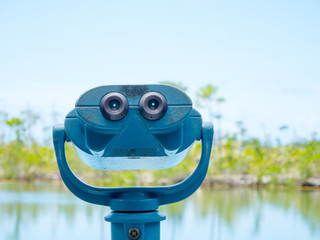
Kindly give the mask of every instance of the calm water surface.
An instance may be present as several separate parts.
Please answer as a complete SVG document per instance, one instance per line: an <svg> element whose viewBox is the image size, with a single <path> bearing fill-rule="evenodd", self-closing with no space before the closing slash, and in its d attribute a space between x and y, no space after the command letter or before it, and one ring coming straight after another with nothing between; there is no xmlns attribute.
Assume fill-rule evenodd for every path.
<svg viewBox="0 0 320 240"><path fill-rule="evenodd" d="M185 201L173 205L161 207L160 211L168 217L161 224L161 239L166 240L190 239L205 240L259 240L282 239L299 240L320 239L320 191L305 191L289 190L281 191L242 189L228 189L210 190L202 189ZM57 239L61 240L78 239L103 240L110 239L110 224L104 221L104 217L109 210L105 207L91 205L79 200L71 194L62 186L57 186L50 184L0 183L0 240L46 240Z"/></svg>

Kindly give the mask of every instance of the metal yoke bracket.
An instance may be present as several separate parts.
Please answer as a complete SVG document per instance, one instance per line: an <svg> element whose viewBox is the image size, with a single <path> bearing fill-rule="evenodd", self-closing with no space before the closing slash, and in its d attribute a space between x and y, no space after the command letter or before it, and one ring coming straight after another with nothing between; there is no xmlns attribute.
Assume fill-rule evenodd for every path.
<svg viewBox="0 0 320 240"><path fill-rule="evenodd" d="M67 162L65 154L65 145L66 137L65 130L63 125L56 125L53 129L53 140L58 164L61 176L65 184L71 192L79 198L90 203L107 206L116 211L132 212L143 211L154 211L161 205L169 204L180 201L188 197L198 189L202 183L206 175L209 163L213 137L213 124L204 122L202 126L201 136L202 148L200 161L194 172L187 178L183 181L177 184L169 186L149 187L131 187L109 188L94 187L85 183L74 175Z"/></svg>
<svg viewBox="0 0 320 240"><path fill-rule="evenodd" d="M109 206L113 211L105 217L105 220L111 222L111 231L112 239L121 240L133 240L137 239L142 240L160 240L160 221L164 220L165 216L161 215L157 210L160 205L169 204L180 201L188 197L196 191L202 183L207 173L210 157L213 138L213 125L210 123L203 123L201 131L201 139L202 147L200 160L194 172L187 178L183 181L177 184L169 186L149 187L134 187L112 188L101 188L88 185L74 175L67 162L65 154L65 147L66 135L64 125L56 125L53 130L53 140L58 164L61 176L65 184L71 192L79 198L90 203Z"/></svg>

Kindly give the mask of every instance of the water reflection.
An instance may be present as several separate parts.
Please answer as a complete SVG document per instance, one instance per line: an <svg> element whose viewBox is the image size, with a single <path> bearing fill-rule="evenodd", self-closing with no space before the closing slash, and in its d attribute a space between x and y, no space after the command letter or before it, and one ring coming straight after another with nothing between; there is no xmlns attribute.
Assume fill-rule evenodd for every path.
<svg viewBox="0 0 320 240"><path fill-rule="evenodd" d="M201 196L193 198L194 205L200 206L200 210L197 215L199 218L203 218L209 215L216 215L223 223L223 224L231 229L236 227L235 225L242 216L252 214L254 215L254 231L257 235L260 231L261 223L265 208L281 211L286 215L292 214L297 217L301 217L309 227L312 233L320 232L320 191L308 191L286 190L281 191L241 189L229 189L227 190L217 190L213 192L202 191Z"/></svg>
<svg viewBox="0 0 320 240"><path fill-rule="evenodd" d="M239 239L307 239L320 239L320 191L305 191L287 190L283 191L243 189L219 189L212 191L202 189L188 200L175 204L161 207L160 211L167 216L167 220L162 223L161 227L162 239L170 240L185 239L193 239L197 238L202 240ZM91 205L77 199L72 195L61 185L13 183L0 183L0 239L8 240L33 239L110 239L110 225L103 220L107 211L106 207Z"/></svg>
<svg viewBox="0 0 320 240"><path fill-rule="evenodd" d="M168 215L168 221L171 222L171 231L175 237L169 239L180 239L181 234L189 240L191 235L198 236L202 239L286 239L305 239L320 239L320 191L276 190L236 189L222 189L211 191L202 189L198 193L191 198L186 204L182 205L184 208L176 212L169 210L170 206L162 210ZM184 226L177 231L174 226L175 221ZM186 216L192 219L191 221L187 220ZM174 233L178 231L183 231L178 234Z"/></svg>

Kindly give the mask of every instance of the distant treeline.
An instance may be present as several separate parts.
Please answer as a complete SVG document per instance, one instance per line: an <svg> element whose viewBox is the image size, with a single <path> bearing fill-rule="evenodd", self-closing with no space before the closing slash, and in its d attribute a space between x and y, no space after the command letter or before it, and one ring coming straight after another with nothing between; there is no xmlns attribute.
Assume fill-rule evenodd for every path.
<svg viewBox="0 0 320 240"><path fill-rule="evenodd" d="M213 149L206 184L211 185L221 184L230 185L259 185L320 186L320 142L313 139L302 141L296 143L271 145L263 143L259 140L246 135L246 130L242 121L237 122L239 132L232 134L223 134L219 127L222 117L219 112L213 112L211 106L221 104L226 100L216 96L218 89L211 85L206 85L197 92L195 102L198 107L206 106L204 109L215 123L215 145ZM26 109L17 117L11 117L6 113L0 110L0 179L7 180L25 180L29 181L40 180L59 180L60 176L52 146L49 142L51 131L48 131L47 141L39 143L33 133L42 116ZM187 177L195 168L200 158L201 144L195 144L185 160L175 167L166 170L138 171L98 171L87 166L78 159L71 145L67 144L66 149L69 163L72 170L88 183L103 186L154 185L160 185L178 182ZM179 83L163 82L178 87L186 91L186 87ZM282 126L280 130L285 131L288 127Z"/></svg>
<svg viewBox="0 0 320 240"><path fill-rule="evenodd" d="M291 145L271 147L262 146L257 139L251 139L243 143L237 141L235 137L230 137L223 140L220 146L214 146L206 183L212 185L218 184L237 185L304 185L319 186L320 164L320 142L310 141L296 145ZM101 171L90 168L80 161L77 156L71 145L67 144L66 149L69 163L72 170L82 178L92 184L120 186L137 185L158 185L175 183L180 181L185 178L194 170L200 157L201 144L196 144L190 152L186 159L176 166L167 170L137 171ZM38 180L58 180L60 177L54 154L54 150L49 146L42 146L35 142L29 145L24 144L18 140L14 140L8 143L0 143L0 179L15 180L25 180L29 181Z"/></svg>

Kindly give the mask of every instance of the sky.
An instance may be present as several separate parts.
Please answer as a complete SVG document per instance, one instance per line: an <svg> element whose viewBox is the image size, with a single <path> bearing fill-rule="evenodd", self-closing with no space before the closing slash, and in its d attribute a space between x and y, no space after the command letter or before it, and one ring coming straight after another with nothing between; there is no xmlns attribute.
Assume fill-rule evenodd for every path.
<svg viewBox="0 0 320 240"><path fill-rule="evenodd" d="M50 116L52 111L57 111L59 115L56 121L63 122L64 116L72 109L77 98L88 89L101 85L120 84L149 84L164 81L181 82L188 87L188 92L192 97L200 87L211 84L219 88L216 96L225 98L226 102L220 105L222 132L232 132L237 130L235 122L241 120L248 130L248 135L263 138L268 134L272 139L280 136L279 128L284 125L288 125L290 138L309 138L314 131L320 133L320 113L319 109L320 97L320 4L319 0L297 1L261 0L257 1L241 0L223 0L209 1L203 0L119 1L34 1L29 1L0 1L0 111L9 112L10 116L19 116L20 111L29 108L43 115L43 124L52 124ZM208 118L206 112L202 109L204 119Z"/></svg>

